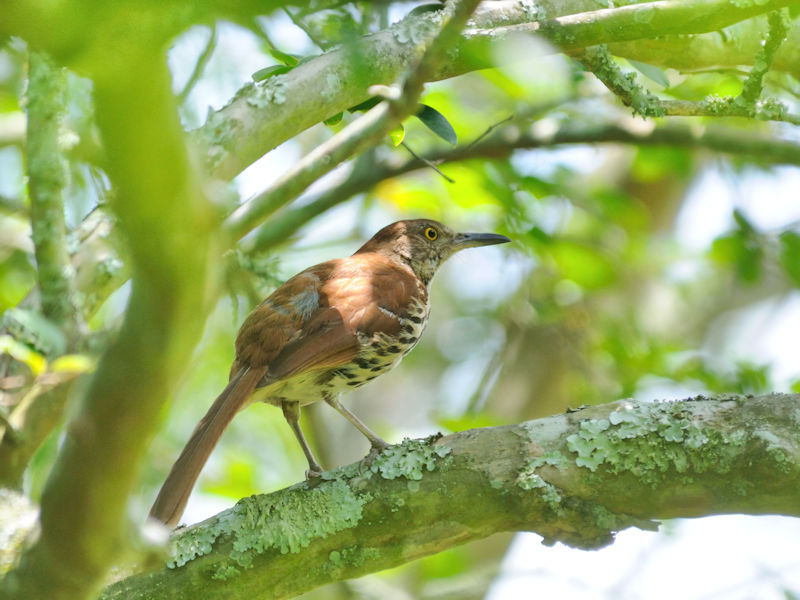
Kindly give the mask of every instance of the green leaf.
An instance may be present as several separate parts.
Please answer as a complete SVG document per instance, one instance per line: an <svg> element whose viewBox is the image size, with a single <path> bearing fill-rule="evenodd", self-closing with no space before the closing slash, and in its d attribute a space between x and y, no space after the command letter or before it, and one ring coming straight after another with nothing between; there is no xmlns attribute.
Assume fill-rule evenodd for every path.
<svg viewBox="0 0 800 600"><path fill-rule="evenodd" d="M340 112L323 121L325 125L330 126L336 125L341 122L344 114Z"/></svg>
<svg viewBox="0 0 800 600"><path fill-rule="evenodd" d="M60 357L51 362L48 370L52 372L59 372L79 374L89 372L95 368L95 363L90 356L79 354L68 354Z"/></svg>
<svg viewBox="0 0 800 600"><path fill-rule="evenodd" d="M712 258L721 263L733 265L739 278L748 282L756 281L759 277L761 272L761 262L763 254L763 250L755 238L741 231L737 231L731 234L717 238L712 244L711 253Z"/></svg>
<svg viewBox="0 0 800 600"><path fill-rule="evenodd" d="M800 288L800 235L791 231L787 231L780 236L781 248L780 259L783 267L790 280L796 287Z"/></svg>
<svg viewBox="0 0 800 600"><path fill-rule="evenodd" d="M409 12L407 16L415 16L425 14L432 12L438 11L443 9L443 3L429 3L416 6Z"/></svg>
<svg viewBox="0 0 800 600"><path fill-rule="evenodd" d="M457 136L452 126L446 118L440 113L431 107L423 104L422 107L416 115L424 125L437 135L452 145L457 145Z"/></svg>
<svg viewBox="0 0 800 600"><path fill-rule="evenodd" d="M32 350L24 344L7 335L0 336L0 352L7 354L16 360L27 365L34 375L39 375L45 370L46 362L45 357Z"/></svg>
<svg viewBox="0 0 800 600"><path fill-rule="evenodd" d="M381 101L380 97L375 96L368 99L363 102L346 109L350 112L365 112L372 108L376 105Z"/></svg>
<svg viewBox="0 0 800 600"><path fill-rule="evenodd" d="M255 81L262 81L274 76L288 72L293 68L285 65L273 65L261 69L252 74L252 79Z"/></svg>
<svg viewBox="0 0 800 600"><path fill-rule="evenodd" d="M285 53L278 50L274 48L270 48L269 54L284 65L290 67L294 67L298 65L299 60L301 57Z"/></svg>
<svg viewBox="0 0 800 600"><path fill-rule="evenodd" d="M403 141L405 133L402 123L395 128L388 132L394 146L398 146Z"/></svg>
<svg viewBox="0 0 800 600"><path fill-rule="evenodd" d="M615 277L613 263L594 247L577 242L558 239L550 246L549 251L560 268L563 277L576 283L584 289L598 289L610 284Z"/></svg>
<svg viewBox="0 0 800 600"><path fill-rule="evenodd" d="M751 223L741 211L736 208L733 212L733 217L739 228L743 232L749 235L755 233L755 229Z"/></svg>
<svg viewBox="0 0 800 600"><path fill-rule="evenodd" d="M656 83L664 87L669 87L669 80L665 73L661 68L645 63L630 59L627 59L631 66Z"/></svg>

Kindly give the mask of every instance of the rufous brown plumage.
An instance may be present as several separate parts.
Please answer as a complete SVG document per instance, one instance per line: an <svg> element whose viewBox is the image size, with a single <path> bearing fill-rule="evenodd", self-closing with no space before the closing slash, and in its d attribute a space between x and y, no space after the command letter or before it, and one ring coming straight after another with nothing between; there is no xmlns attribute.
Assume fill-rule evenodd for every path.
<svg viewBox="0 0 800 600"><path fill-rule="evenodd" d="M225 428L241 409L258 400L281 407L309 463L308 477L318 476L323 471L308 446L299 425L300 406L323 399L354 424L369 440L374 453L388 445L339 402L340 393L360 386L393 368L416 344L426 324L429 312L428 285L438 267L453 254L465 248L510 242L508 238L495 234L457 233L435 221L423 219L396 222L381 229L352 256L317 264L290 278L249 314L238 333L229 382L195 429L172 468L150 512L151 517L173 527L179 521L198 476Z"/></svg>

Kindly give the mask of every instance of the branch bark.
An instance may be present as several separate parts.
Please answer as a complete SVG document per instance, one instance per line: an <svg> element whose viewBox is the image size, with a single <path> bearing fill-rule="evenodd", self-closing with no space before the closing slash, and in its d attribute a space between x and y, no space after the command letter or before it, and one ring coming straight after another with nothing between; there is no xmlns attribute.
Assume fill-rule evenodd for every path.
<svg viewBox="0 0 800 600"><path fill-rule="evenodd" d="M54 324L62 342L59 348L47 348L49 356L76 347L81 319L75 303L74 273L68 255L63 197L68 178L67 166L60 148L61 127L65 111L66 78L63 68L59 67L44 53L31 52L29 56L29 72L26 138L26 156L30 205L31 230L37 266L39 307L44 317ZM23 474L34 454L46 437L62 420L69 387L61 386L45 392L30 402L21 402L9 413L7 426L0 425L0 486L21 489ZM10 426L14 431L5 431Z"/></svg>
<svg viewBox="0 0 800 600"><path fill-rule="evenodd" d="M117 191L112 204L130 249L133 278L132 291L123 326L106 351L81 402L67 426L60 452L43 491L41 506L41 533L36 543L23 554L20 565L0 582L2 598L72 600L83 600L95 592L106 572L126 546L128 498L139 476L140 460L156 428L160 408L181 374L200 332L196 324L206 312L208 259L219 251L211 251L212 209L194 183L167 71L164 53L159 47L126 48L126 69L119 69L113 52L94 74L97 114L109 160L108 171Z"/></svg>
<svg viewBox="0 0 800 600"><path fill-rule="evenodd" d="M800 442L796 433L800 415L800 394L775 394L757 397L694 398L679 402L641 403L625 400L511 426L473 430L421 441L406 441L383 452L369 468L357 463L325 474L321 482L304 482L278 492L243 499L232 508L204 522L177 531L170 542L171 567L132 576L105 589L103 600L214 598L254 600L288 598L327 583L385 569L500 531L536 531L548 545L558 541L589 550L611 543L616 532L629 527L655 528L654 519L735 513L800 515Z"/></svg>
<svg viewBox="0 0 800 600"><path fill-rule="evenodd" d="M413 63L417 37L430 28L431 15L410 16L392 27L310 60L287 73L242 88L228 105L211 114L205 125L191 133L210 174L224 180L229 180L267 152L307 128L366 100L369 85L391 83ZM621 45L655 43L664 48L663 36L680 44L690 34L710 32L789 5L798 4L797 0L772 0L762 3L741 3L724 0L705 2L688 0L681 2L654 2L563 16L544 14L548 18L537 22L538 15L527 14L528 23L469 29L464 32L459 50L440 66L433 79L446 79L480 68L491 66L487 60L496 45L512 35L539 34L554 45L550 51L542 44L541 53L556 53L604 43L616 43L612 50L620 56L637 58L638 46ZM734 56L726 56L724 64L752 64L758 47L757 42L752 55L736 51ZM501 6L497 20L504 23L508 20L507 7ZM483 25L494 23L484 8L479 21ZM794 22L790 35L800 35L800 27ZM766 30L765 21L755 39L760 40ZM725 49L732 54L736 45L729 42ZM779 53L775 66L782 64ZM666 57L660 64L670 66Z"/></svg>

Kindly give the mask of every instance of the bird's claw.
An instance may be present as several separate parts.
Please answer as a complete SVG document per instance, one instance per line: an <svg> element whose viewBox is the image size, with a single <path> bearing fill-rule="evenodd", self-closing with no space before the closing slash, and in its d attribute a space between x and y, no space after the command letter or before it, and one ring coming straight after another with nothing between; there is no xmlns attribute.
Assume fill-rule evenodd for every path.
<svg viewBox="0 0 800 600"><path fill-rule="evenodd" d="M375 460L383 450L389 447L389 444L385 443L381 444L373 444L370 449L367 455L360 461L359 466L359 475L363 475L364 469L370 467Z"/></svg>
<svg viewBox="0 0 800 600"><path fill-rule="evenodd" d="M313 480L321 477L323 473L322 467L317 466L315 467L310 467L307 471L306 469L305 475L307 480Z"/></svg>

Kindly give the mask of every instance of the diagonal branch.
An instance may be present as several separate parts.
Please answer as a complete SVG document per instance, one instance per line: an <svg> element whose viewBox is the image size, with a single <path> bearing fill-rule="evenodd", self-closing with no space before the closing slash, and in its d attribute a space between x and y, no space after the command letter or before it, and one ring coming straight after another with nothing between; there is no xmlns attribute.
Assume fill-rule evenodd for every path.
<svg viewBox="0 0 800 600"><path fill-rule="evenodd" d="M418 65L405 80L402 90L398 95L378 104L300 160L266 191L250 199L239 207L226 221L226 232L235 240L240 238L282 206L299 196L308 186L342 162L387 134L396 125L414 112L425 83L437 69L443 54L460 32L479 0L455 0L437 15L441 25L425 36L425 41L419 45L424 51L419 59Z"/></svg>
<svg viewBox="0 0 800 600"><path fill-rule="evenodd" d="M210 174L224 180L230 179L267 152L307 128L366 100L370 85L392 83L417 60L413 39L431 27L432 13L407 18L388 29L357 40L347 46L311 59L288 73L242 88L228 105L213 113L207 122L192 133ZM451 53L434 74L434 79L443 79L490 66L486 58L494 55L493 49L509 37L535 33L550 41L555 48L540 47L543 54L574 50L603 43L623 44L635 40L650 40L670 35L678 42L687 35L710 32L789 5L799 5L798 0L768 0L762 3L725 0L682 0L643 3L506 26L466 29L457 52ZM492 24L483 10L480 25ZM753 57L739 54L735 59L745 63ZM528 15L529 22L538 15ZM664 44L660 39L652 43Z"/></svg>
<svg viewBox="0 0 800 600"><path fill-rule="evenodd" d="M779 13L770 13L770 33L754 62L754 66L739 96L719 97L711 96L699 102L661 99L640 85L634 73L623 73L605 45L594 46L577 53L573 56L606 85L608 89L636 114L646 117L681 116L742 117L788 122L796 125L800 124L800 115L787 113L786 106L774 99L759 100L764 76L772 62L775 52L785 37L786 30L783 18Z"/></svg>
<svg viewBox="0 0 800 600"><path fill-rule="evenodd" d="M380 161L366 156L364 165L357 162L346 180L300 206L279 212L254 231L254 235L241 244L246 251L262 252L274 247L288 239L312 219L358 194L367 192L382 181L427 167L431 164L438 165L474 159L505 159L518 149L552 148L565 145L594 144L628 144L644 146L668 146L708 150L724 154L744 156L766 163L794 165L800 166L800 144L754 131L746 131L712 124L701 128L676 122L655 126L630 119L621 122L565 123L554 132L540 133L530 127L523 131L516 123L496 130L472 144L445 150L440 150L404 161L397 160L397 154Z"/></svg>
<svg viewBox="0 0 800 600"><path fill-rule="evenodd" d="M654 528L653 519L732 513L800 515L797 498L800 493L800 450L795 427L800 415L800 394L755 397L695 398L680 402L644 403L622 401L510 426L479 429L389 447L367 469L357 463L326 474L318 484L301 483L272 494L244 498L232 509L174 534L171 546L171 568L135 575L108 587L102 600L137 600L156 596L164 600L184 598L267 600L292 597L321 585L389 568L500 531L534 531L543 536L546 545L558 541L588 550L612 543L615 533L629 527Z"/></svg>

